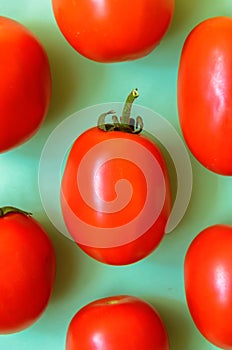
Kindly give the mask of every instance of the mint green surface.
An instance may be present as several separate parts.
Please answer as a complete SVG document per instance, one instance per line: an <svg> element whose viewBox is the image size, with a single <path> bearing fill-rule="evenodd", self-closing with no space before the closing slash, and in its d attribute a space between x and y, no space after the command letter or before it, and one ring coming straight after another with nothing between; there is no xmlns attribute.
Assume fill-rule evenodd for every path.
<svg viewBox="0 0 232 350"><path fill-rule="evenodd" d="M70 240L59 233L49 220L41 203L38 185L38 168L40 156L45 142L52 131L62 120L78 110L95 104L122 100L132 88L138 87L140 92L138 103L152 109L168 119L181 135L178 120L176 96L176 83L178 66L181 49L186 36L195 25L206 18L219 15L232 15L232 0L176 0L175 16L169 31L159 46L148 56L138 61L105 65L88 60L77 54L65 40L54 21L50 0L0 0L0 15L8 16L17 20L33 31L41 41L45 48L49 57L53 79L53 97L47 118L41 129L30 141L14 150L0 155L0 205L13 205L33 212L34 216L47 230L54 244L57 256L57 276L54 290L50 303L42 317L30 328L17 334L0 336L0 350L64 350L66 333L69 322L78 309L95 299L114 294L131 294L145 299L153 304L159 312L166 325L170 340L171 350L208 350L217 349L203 338L194 325L186 305L183 286L183 262L186 251L191 241L199 231L211 224L222 223L232 224L231 214L232 210L232 179L228 177L221 177L206 170L191 156L193 171L193 194L187 211L183 219L173 232L165 237L158 249L147 258L133 265L124 267L112 267L97 262L87 256Z"/></svg>

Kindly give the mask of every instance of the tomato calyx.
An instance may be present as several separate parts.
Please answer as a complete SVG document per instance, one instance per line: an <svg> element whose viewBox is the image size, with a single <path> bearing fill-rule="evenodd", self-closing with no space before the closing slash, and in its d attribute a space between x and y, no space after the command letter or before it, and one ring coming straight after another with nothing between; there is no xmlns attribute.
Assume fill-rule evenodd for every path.
<svg viewBox="0 0 232 350"><path fill-rule="evenodd" d="M123 108L122 115L119 121L119 118L115 115L115 111L111 110L107 112L101 114L98 119L98 127L100 130L108 132L109 131L121 131L130 133L137 134L141 133L143 129L143 121L141 117L142 116L137 116L136 119L131 118L131 111L132 105L135 99L139 96L138 89L136 88L131 91L127 98ZM110 113L112 116L112 120L113 124L105 123L105 119Z"/></svg>
<svg viewBox="0 0 232 350"><path fill-rule="evenodd" d="M0 208L0 218L5 216L11 213L17 213L22 214L27 216L31 216L32 214L33 213L27 212L25 211L15 207L11 206L5 206Z"/></svg>

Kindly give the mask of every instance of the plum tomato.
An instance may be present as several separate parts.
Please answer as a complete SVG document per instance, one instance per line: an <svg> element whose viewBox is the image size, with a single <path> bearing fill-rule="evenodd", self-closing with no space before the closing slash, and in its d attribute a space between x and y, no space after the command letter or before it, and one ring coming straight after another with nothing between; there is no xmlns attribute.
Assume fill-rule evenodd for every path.
<svg viewBox="0 0 232 350"><path fill-rule="evenodd" d="M138 59L150 53L160 42L166 33L171 23L174 12L174 0L132 0L126 0L122 1L108 0L95 1L89 0L52 0L53 10L56 21L60 30L71 46L82 55L95 61L102 62L117 62Z"/></svg>
<svg viewBox="0 0 232 350"><path fill-rule="evenodd" d="M170 179L165 159L159 147L149 138L141 133L143 126L142 117L137 117L136 121L130 117L131 106L138 93L136 88L128 95L120 120L112 111L101 114L98 120L98 126L88 129L77 138L73 144L67 159L62 179L60 195L62 213L67 228L71 236L83 251L95 259L104 263L115 265L124 265L136 262L150 254L159 244L164 237L166 224L170 215L172 203ZM106 114L112 114L113 124L105 124Z"/></svg>
<svg viewBox="0 0 232 350"><path fill-rule="evenodd" d="M180 124L184 138L190 150L197 160L206 168L218 174L232 176L232 100L231 96L232 86L232 18L224 16L207 19L200 23L190 32L185 41L180 58L178 77L178 107Z"/></svg>
<svg viewBox="0 0 232 350"><path fill-rule="evenodd" d="M0 334L6 334L18 332L27 328L36 322L40 317L48 304L53 288L55 278L56 266L56 261L55 252L50 238L42 227L30 214L18 209L11 207L4 207L0 209L0 303Z"/></svg>
<svg viewBox="0 0 232 350"><path fill-rule="evenodd" d="M137 297L125 295L118 295L96 300L86 305L77 312L72 319L68 328L66 340L66 350L74 350L78 349L85 350L126 350L130 349L139 350L169 350L169 343L168 334L163 321L154 307L144 300Z"/></svg>
<svg viewBox="0 0 232 350"><path fill-rule="evenodd" d="M210 342L220 348L227 350L232 349L232 290L232 226L220 224L217 224L206 228L196 236L190 245L185 256L184 271L185 288L186 298L190 313L196 326L204 337Z"/></svg>
<svg viewBox="0 0 232 350"><path fill-rule="evenodd" d="M45 50L40 42L33 33L20 23L10 18L0 16L0 65L1 69L0 90L0 153L11 149L29 140L38 130L45 118L50 103L52 86L50 66L47 54Z"/></svg>

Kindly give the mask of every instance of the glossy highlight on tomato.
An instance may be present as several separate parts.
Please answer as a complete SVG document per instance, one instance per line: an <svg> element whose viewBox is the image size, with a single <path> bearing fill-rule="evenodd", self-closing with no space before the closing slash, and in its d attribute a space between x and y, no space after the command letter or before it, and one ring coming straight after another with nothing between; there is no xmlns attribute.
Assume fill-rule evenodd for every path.
<svg viewBox="0 0 232 350"><path fill-rule="evenodd" d="M95 1L89 0L52 0L53 10L56 21L60 30L72 47L82 55L95 61L104 62L117 62L137 59L147 55L158 45L166 33L171 23L174 12L174 0L126 0L122 1L108 0Z"/></svg>
<svg viewBox="0 0 232 350"><path fill-rule="evenodd" d="M20 145L28 140L37 132L45 118L50 104L52 86L50 66L47 54L45 50L40 42L33 33L20 23L10 18L0 16L0 65L1 69L0 90L0 153L10 150L15 147Z"/></svg>
<svg viewBox="0 0 232 350"><path fill-rule="evenodd" d="M190 150L199 162L208 169L218 174L232 176L232 100L231 96L232 86L232 18L220 16L207 19L200 23L190 32L185 41L180 58L178 77L178 105L180 124L184 138Z"/></svg>
<svg viewBox="0 0 232 350"><path fill-rule="evenodd" d="M13 207L4 207L0 209L0 310L0 334L7 334L19 332L33 325L41 316L45 310L50 299L54 284L56 271L56 261L55 252L50 238L42 227L30 214Z"/></svg>
<svg viewBox="0 0 232 350"><path fill-rule="evenodd" d="M191 315L196 326L205 338L216 346L225 350L232 350L232 311L232 253L232 226L227 225L217 224L206 228L197 235L190 245L185 256L184 273L186 299Z"/></svg>
<svg viewBox="0 0 232 350"><path fill-rule="evenodd" d="M163 321L155 308L145 301L137 297L125 295L118 295L95 300L82 308L75 314L70 323L68 328L66 340L66 350L74 350L78 349L87 350L126 350L130 349L139 350L169 350L169 341L167 331Z"/></svg>
<svg viewBox="0 0 232 350"><path fill-rule="evenodd" d="M146 136L141 134L142 126L142 121L139 116L137 120L138 130L129 125L131 104L137 96L137 90L133 90L126 100L120 123L117 117L113 116L114 124L105 124L101 122L107 114L114 114L112 110L99 116L100 123L99 127L93 127L87 130L78 137L73 144L69 153L62 178L60 195L63 218L70 235L82 250L95 259L104 263L115 265L124 265L136 262L147 256L157 248L164 236L166 226L171 210L171 186L166 162L158 146Z"/></svg>

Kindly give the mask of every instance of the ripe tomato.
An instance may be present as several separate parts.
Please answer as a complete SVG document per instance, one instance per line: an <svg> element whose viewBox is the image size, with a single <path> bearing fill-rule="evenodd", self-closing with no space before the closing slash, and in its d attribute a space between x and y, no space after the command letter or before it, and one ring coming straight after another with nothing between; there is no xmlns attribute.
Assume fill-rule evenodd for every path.
<svg viewBox="0 0 232 350"><path fill-rule="evenodd" d="M0 16L0 65L1 69L0 90L0 153L6 151L23 143L33 136L40 126L46 115L50 101L51 91L51 76L49 62L45 50L35 36L26 28L21 24L12 19Z"/></svg>
<svg viewBox="0 0 232 350"><path fill-rule="evenodd" d="M90 0L52 0L54 16L61 31L64 36L74 49L84 56L90 59L101 62L113 62L137 59L149 54L159 43L167 31L173 18L174 8L174 0L135 0L132 2L128 0L121 1L109 0L94 1Z"/></svg>
<svg viewBox="0 0 232 350"><path fill-rule="evenodd" d="M197 327L204 337L213 344L221 348L228 350L232 349L232 290L232 226L222 225L215 225L207 228L200 233L192 242L186 254L184 268L185 286L186 298L190 312Z"/></svg>
<svg viewBox="0 0 232 350"><path fill-rule="evenodd" d="M122 295L120 296L114 296L96 300L85 306L77 312L71 321L67 332L66 345L66 350L74 350L78 349L87 350L126 350L130 349L139 350L169 350L169 344L168 335L164 324L161 318L155 309L145 301L133 296Z"/></svg>
<svg viewBox="0 0 232 350"><path fill-rule="evenodd" d="M198 161L207 168L216 173L224 175L232 175L232 101L231 97L232 85L232 18L226 17L214 17L203 21L194 28L188 36L184 44L180 60L178 78L178 104L180 123L186 142L191 151Z"/></svg>
<svg viewBox="0 0 232 350"><path fill-rule="evenodd" d="M49 301L54 284L56 264L55 254L52 243L46 233L36 220L29 215L12 207L5 207L0 209L0 307L0 334L14 333L22 330L32 325L41 315L44 311Z"/></svg>
<svg viewBox="0 0 232 350"><path fill-rule="evenodd" d="M114 265L125 265L138 261L152 252L158 245L164 236L166 224L170 214L171 206L171 192L167 167L163 156L157 145L144 135L136 133L142 129L135 130L129 126L131 102L127 102L137 96L137 90L133 90L126 102L121 123L116 118L113 125L105 125L103 120L107 113L103 113L99 120L100 125L89 129L79 136L73 144L66 163L61 186L61 206L65 223L69 232L78 245L90 256L102 262ZM140 117L136 122L142 123Z"/></svg>

